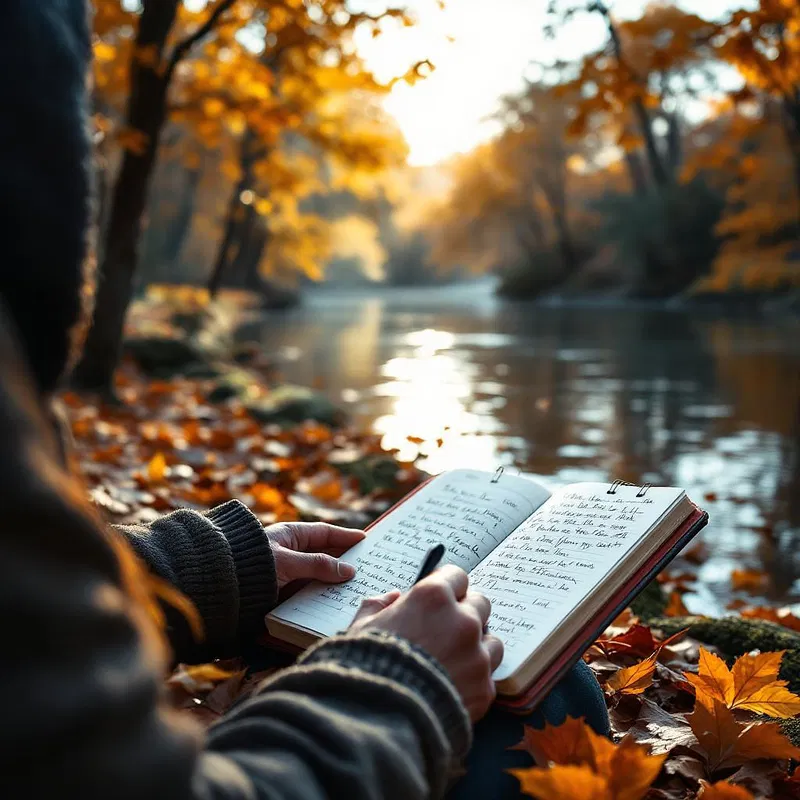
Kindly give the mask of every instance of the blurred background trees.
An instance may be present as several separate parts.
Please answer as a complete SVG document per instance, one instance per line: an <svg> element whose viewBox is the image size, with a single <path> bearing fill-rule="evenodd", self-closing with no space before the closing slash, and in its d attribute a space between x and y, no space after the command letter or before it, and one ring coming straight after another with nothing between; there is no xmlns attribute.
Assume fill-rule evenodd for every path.
<svg viewBox="0 0 800 800"><path fill-rule="evenodd" d="M94 137L96 145L99 279L96 318L75 382L83 387L108 392L119 355L127 309L136 292L153 283L184 283L207 289L209 297L231 288L246 290L268 309L288 305L307 282L425 284L489 274L499 276L499 291L513 299L552 293L604 293L623 297L758 296L797 292L800 285L800 9L790 0L730 3L712 19L677 3L626 3L623 15L610 0L550 0L541 22L557 54L582 25L598 24L605 41L566 57L532 61L524 82L498 102L491 119L495 134L472 149L427 166L409 166L402 127L387 111L383 101L399 80L410 91L435 65L410 56L392 76L378 78L358 42L383 35L384 25L412 26L407 9L341 0L94 0Z"/></svg>

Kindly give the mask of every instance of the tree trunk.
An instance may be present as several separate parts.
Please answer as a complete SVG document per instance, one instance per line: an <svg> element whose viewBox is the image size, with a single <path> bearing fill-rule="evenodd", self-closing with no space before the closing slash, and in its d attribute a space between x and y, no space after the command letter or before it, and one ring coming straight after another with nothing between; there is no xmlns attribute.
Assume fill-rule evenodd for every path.
<svg viewBox="0 0 800 800"><path fill-rule="evenodd" d="M800 98L796 99L785 97L782 104L783 128L793 163L794 180L796 188L798 226L800 226Z"/></svg>
<svg viewBox="0 0 800 800"><path fill-rule="evenodd" d="M632 102L634 114L637 120L641 134L644 140L648 163L654 180L657 186L663 187L668 184L670 177L659 152L650 117L643 100L636 97ZM599 2L595 5L605 19L617 61L628 73L630 80L644 90L644 82L628 63L623 52L622 42L609 9Z"/></svg>
<svg viewBox="0 0 800 800"><path fill-rule="evenodd" d="M564 267L566 274L571 274L574 270L577 264L577 254L574 246L570 229L566 218L566 214L560 209L553 208L553 221L556 229L559 249L561 253Z"/></svg>
<svg viewBox="0 0 800 800"><path fill-rule="evenodd" d="M240 220L241 194L248 188L249 176L244 172L234 188L227 209L223 236L218 249L217 256L208 283L208 289L212 298L216 296L228 271L231 262Z"/></svg>
<svg viewBox="0 0 800 800"><path fill-rule="evenodd" d="M241 175L233 190L226 214L224 232L208 284L209 291L212 297L217 294L224 281L234 259L234 252L246 207L242 202L241 197L244 192L253 188L254 182L253 168L257 160L265 155L266 151L257 141L256 134L249 128L245 133L241 143L240 160Z"/></svg>
<svg viewBox="0 0 800 800"><path fill-rule="evenodd" d="M155 163L159 140L166 116L166 95L171 73L145 66L134 58L131 65L131 88L127 112L127 127L145 136L141 150L126 149L112 196L97 290L94 320L87 339L82 359L75 371L74 382L80 388L113 395L113 375L120 356L126 312L133 295L139 243L150 181ZM152 0L144 4L134 51L155 47L161 61L167 37L174 23L180 0Z"/></svg>
<svg viewBox="0 0 800 800"><path fill-rule="evenodd" d="M196 194L203 170L201 162L198 166L187 170L186 180L183 191L181 194L178 212L168 233L164 244L162 257L165 263L174 266L177 262L189 233L194 213Z"/></svg>
<svg viewBox="0 0 800 800"><path fill-rule="evenodd" d="M624 155L633 188L636 195L640 197L646 196L648 192L648 183L646 174L640 153L637 151L626 151Z"/></svg>
<svg viewBox="0 0 800 800"><path fill-rule="evenodd" d="M246 250L240 251L239 265L243 271L245 287L258 292L265 282L260 273L260 268L269 240L269 232L265 224L255 224L249 237Z"/></svg>

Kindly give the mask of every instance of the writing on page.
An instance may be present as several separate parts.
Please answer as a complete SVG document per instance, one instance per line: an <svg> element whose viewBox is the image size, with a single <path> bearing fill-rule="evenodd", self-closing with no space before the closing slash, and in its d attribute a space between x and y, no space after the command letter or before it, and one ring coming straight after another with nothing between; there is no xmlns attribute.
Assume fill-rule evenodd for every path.
<svg viewBox="0 0 800 800"><path fill-rule="evenodd" d="M280 617L329 636L348 626L364 598L382 594L395 588L406 589L411 585L429 548L441 542L447 549L447 561L469 571L493 550L546 499L547 492L536 484L519 478L493 483L488 473L459 470L441 476L424 487L376 526L365 539L343 557L357 567L356 577L345 584L323 587L317 584L306 588L280 608Z"/></svg>
<svg viewBox="0 0 800 800"><path fill-rule="evenodd" d="M651 490L642 498L631 492L609 495L605 484L577 484L557 493L525 522L472 573L471 582L473 588L485 594L493 602L489 628L504 641L506 652L504 661L495 677L499 679L513 673L527 657L654 525L679 494L678 490L665 489Z"/></svg>

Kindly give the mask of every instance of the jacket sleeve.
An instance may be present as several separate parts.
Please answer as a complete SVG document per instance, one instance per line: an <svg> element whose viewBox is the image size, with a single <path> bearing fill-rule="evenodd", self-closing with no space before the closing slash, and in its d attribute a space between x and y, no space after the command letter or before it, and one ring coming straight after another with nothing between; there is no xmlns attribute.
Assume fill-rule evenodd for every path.
<svg viewBox="0 0 800 800"><path fill-rule="evenodd" d="M268 538L258 518L243 503L233 500L204 514L189 510L179 510L148 525L121 526L117 528L140 558L152 572L178 589L193 602L203 621L203 640L197 643L182 615L165 605L169 639L175 659L179 661L207 660L232 654L238 642L253 637L264 629L264 615L276 604L278 591L274 560Z"/></svg>
<svg viewBox="0 0 800 800"><path fill-rule="evenodd" d="M468 718L449 681L430 660L399 639L362 635L333 638L308 653L296 666L273 677L204 736L168 709L160 698L164 661L139 602L113 531L99 524L84 498L83 489L62 470L33 389L9 341L8 330L0 308L0 441L4 447L0 485L0 616L4 626L0 681L4 691L3 724L0 728L0 797L57 797L63 800L275 800L346 797L350 800L414 800L442 795L450 770L466 750L470 737Z"/></svg>

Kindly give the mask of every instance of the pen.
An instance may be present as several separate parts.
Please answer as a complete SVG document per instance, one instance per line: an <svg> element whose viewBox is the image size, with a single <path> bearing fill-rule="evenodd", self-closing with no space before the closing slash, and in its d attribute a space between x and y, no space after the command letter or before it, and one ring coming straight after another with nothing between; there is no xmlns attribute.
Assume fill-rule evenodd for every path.
<svg viewBox="0 0 800 800"><path fill-rule="evenodd" d="M419 582L430 575L437 567L446 553L446 549L444 545L440 543L429 549L422 562L418 574L413 583L415 584Z"/></svg>

